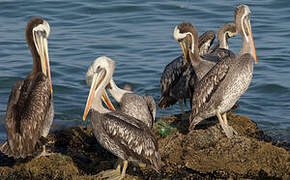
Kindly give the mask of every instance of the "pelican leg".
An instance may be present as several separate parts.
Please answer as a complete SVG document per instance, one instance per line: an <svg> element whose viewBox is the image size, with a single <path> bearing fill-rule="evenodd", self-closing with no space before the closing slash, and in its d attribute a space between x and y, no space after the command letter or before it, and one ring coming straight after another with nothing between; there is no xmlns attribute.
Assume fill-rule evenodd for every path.
<svg viewBox="0 0 290 180"><path fill-rule="evenodd" d="M216 114L218 118L220 124L223 130L228 138L232 137L232 135L229 131L228 127L225 123L224 118L223 120L224 115L223 114L223 118L220 113L216 108Z"/></svg>
<svg viewBox="0 0 290 180"><path fill-rule="evenodd" d="M225 127L223 119L221 115L217 109L216 110L216 114L218 118L220 124L224 131L225 128L223 127Z"/></svg>
<svg viewBox="0 0 290 180"><path fill-rule="evenodd" d="M181 113L184 114L183 102L182 99L179 99L178 101L181 109Z"/></svg>
<svg viewBox="0 0 290 180"><path fill-rule="evenodd" d="M126 171L128 165L128 161L126 160L122 163L124 163L122 171L121 178L122 179L125 177Z"/></svg>
<svg viewBox="0 0 290 180"><path fill-rule="evenodd" d="M225 126L227 130L226 135L227 133L227 137L232 137L233 135L237 135L238 133L230 126L228 124L226 113L226 112L222 115L224 122Z"/></svg>
<svg viewBox="0 0 290 180"><path fill-rule="evenodd" d="M105 170L107 171L102 172L102 179L111 179L111 180L116 178L121 177L120 170L121 170L121 166L119 163L116 169Z"/></svg>
<svg viewBox="0 0 290 180"><path fill-rule="evenodd" d="M228 125L226 114L225 112L221 117L221 115L217 109L216 110L216 114L218 118L219 122L227 137L230 138L235 134L237 134L237 133L232 127Z"/></svg>

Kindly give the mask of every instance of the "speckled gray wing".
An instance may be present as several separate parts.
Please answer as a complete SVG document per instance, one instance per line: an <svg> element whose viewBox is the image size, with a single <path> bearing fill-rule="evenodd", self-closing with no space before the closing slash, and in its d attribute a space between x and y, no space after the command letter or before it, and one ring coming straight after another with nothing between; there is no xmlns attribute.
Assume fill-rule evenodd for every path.
<svg viewBox="0 0 290 180"><path fill-rule="evenodd" d="M103 127L105 131L109 136L112 139L119 144L120 148L126 153L126 159L131 159L138 160L145 163L153 165L154 169L158 172L160 171L160 155L158 149L158 145L157 141L154 136L153 132L142 122L134 118L122 113L114 111L114 112L108 113L104 115L104 119L102 122Z"/></svg>
<svg viewBox="0 0 290 180"><path fill-rule="evenodd" d="M199 55L203 55L208 53L210 46L212 45L215 38L215 33L212 31L208 31L204 33L200 36L199 37L198 45L199 51Z"/></svg>
<svg viewBox="0 0 290 180"><path fill-rule="evenodd" d="M47 115L47 111L48 112L51 106L51 99L52 99L48 80L42 73L38 73L33 80L26 80L17 82L13 88L10 95L7 108L6 117L6 126L7 130L8 142L10 149L10 156L17 158L21 157L24 158L27 156L33 155L34 152L39 139L41 137Z"/></svg>
<svg viewBox="0 0 290 180"><path fill-rule="evenodd" d="M151 124L152 127L153 123L155 123L156 119L156 104L154 98L150 95L147 94L143 97L144 99L147 103L148 108L152 118L152 124L151 122L152 126Z"/></svg>
<svg viewBox="0 0 290 180"><path fill-rule="evenodd" d="M143 97L133 93L128 93L124 94L120 102L120 108L121 112L140 120L145 123L148 127L152 127L152 115L151 111L148 106L148 104L147 102Z"/></svg>
<svg viewBox="0 0 290 180"><path fill-rule="evenodd" d="M225 78L228 73L230 67L229 64L230 58L227 58L222 61L218 62L204 77L198 82L193 95L192 104L192 111L190 119L191 123L193 120L198 114L199 113L204 111L204 109L208 108L210 100L217 89Z"/></svg>

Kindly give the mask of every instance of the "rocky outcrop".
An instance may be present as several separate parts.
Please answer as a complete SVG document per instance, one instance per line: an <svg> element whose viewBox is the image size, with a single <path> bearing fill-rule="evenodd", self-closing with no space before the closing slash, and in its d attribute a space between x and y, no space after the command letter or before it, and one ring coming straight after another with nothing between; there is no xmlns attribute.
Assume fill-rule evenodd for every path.
<svg viewBox="0 0 290 180"><path fill-rule="evenodd" d="M135 165L129 165L125 179L161 179L165 178L170 179L185 179L242 178L267 178L288 179L290 175L290 156L286 149L272 145L271 139L262 132L253 121L246 117L229 113L228 116L229 123L240 135L230 139L226 138L222 131L215 118L206 120L196 127L194 131L188 133L188 114L160 118L154 126L154 130L158 139L160 152L162 157L162 170L159 175L150 167L141 168ZM0 165L0 179L91 179L100 177L100 172L108 169L112 169L117 161L116 157L101 147L97 142L90 127L86 128L82 127L73 127L51 133L48 138L48 149L55 153L47 157L33 158L16 161L1 154Z"/></svg>

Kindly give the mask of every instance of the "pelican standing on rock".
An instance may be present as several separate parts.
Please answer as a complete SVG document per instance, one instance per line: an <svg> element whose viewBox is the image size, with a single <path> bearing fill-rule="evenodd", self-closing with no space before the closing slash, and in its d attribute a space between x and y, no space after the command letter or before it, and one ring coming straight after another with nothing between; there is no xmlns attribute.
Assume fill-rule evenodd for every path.
<svg viewBox="0 0 290 180"><path fill-rule="evenodd" d="M143 122L120 111L110 111L102 106L102 97L108 108L115 109L107 95L105 89L109 84L113 74L114 68L114 61L107 59L99 63L94 63L89 69L86 77L91 87L84 113L83 120L85 120L89 110L92 109L91 114L91 121L94 133L96 138L101 145L115 155L123 160L123 166L122 173L120 172L121 168L120 164L118 165L116 170L109 170L103 174L103 178L124 178L129 160L130 161L140 163L151 164L156 171L160 172L160 155L158 151L158 145L154 135L150 128Z"/></svg>
<svg viewBox="0 0 290 180"><path fill-rule="evenodd" d="M18 81L14 86L11 91L7 107L6 116L6 127L8 139L7 141L0 145L0 150L5 154L17 158L24 158L33 155L36 150L36 146L39 142L41 137L46 137L48 134L53 121L54 114L53 101L53 95L50 71L49 59L48 54L47 39L50 33L50 26L46 21L40 18L33 18L27 23L26 34L26 40L33 57L33 68L26 78L26 79ZM42 155L45 155L45 145L44 147Z"/></svg>
<svg viewBox="0 0 290 180"><path fill-rule="evenodd" d="M230 56L234 56L234 54L224 48L228 48L228 38L232 37L237 35L235 28L231 23L222 26L219 30L218 35L218 39L219 43L214 47L216 48L208 50L215 38L213 31L208 31L199 37L198 42L196 41L197 37L197 30L189 23L182 23L176 27L174 31L174 37L176 41L178 41L183 51L183 56L178 57L165 67L164 71L161 76L160 82L161 86L161 97L158 106L161 108L166 108L174 104L178 101L181 108L182 113L184 113L182 100L186 101L186 97L192 99L192 95L194 90L195 83L205 75L216 62L221 58L226 57L225 53ZM200 55L205 56L201 59ZM208 53L212 54L209 57Z"/></svg>
<svg viewBox="0 0 290 180"><path fill-rule="evenodd" d="M186 101L186 97L191 99L194 89L195 83L200 79L214 66L216 62L207 60L200 57L200 51L203 51L203 55L208 49L213 41L215 36L210 35L214 32L209 31L203 35L198 39L198 33L195 27L190 23L182 23L175 27L173 35L175 40L179 42L183 52L183 56L178 57L166 66L161 76L160 82L161 88L161 97L158 104L159 108L166 108L174 104L178 101L180 105L182 113L184 113L182 100ZM200 45L199 43L203 43L205 45ZM207 41L203 40L207 38Z"/></svg>
<svg viewBox="0 0 290 180"><path fill-rule="evenodd" d="M197 85L193 96L192 107L192 112L190 118L190 129L192 129L202 120L216 115L227 137L232 137L236 132L232 127L228 125L226 113L238 100L243 93L248 89L253 75L253 58L257 64L256 52L250 24L250 14L251 12L248 6L244 5L239 5L235 11L235 20L237 31L242 35L242 47L238 56L234 58L228 57L217 63L201 80Z"/></svg>

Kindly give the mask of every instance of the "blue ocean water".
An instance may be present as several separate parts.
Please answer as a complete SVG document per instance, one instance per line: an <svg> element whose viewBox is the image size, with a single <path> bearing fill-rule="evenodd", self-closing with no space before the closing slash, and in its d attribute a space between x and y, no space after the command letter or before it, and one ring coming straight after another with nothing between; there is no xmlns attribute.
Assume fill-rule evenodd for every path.
<svg viewBox="0 0 290 180"><path fill-rule="evenodd" d="M290 8L288 0L280 0L278 4L275 0L228 1L224 0L214 1L207 0L201 1L186 0L180 1L142 1L138 0L104 1L99 2L92 0L86 0L82 2L53 0L31 1L1 0L0 5L0 119L0 141L6 138L5 127L5 112L11 88L17 81L26 77L32 66L32 57L25 40L25 32L26 24L31 17L39 16L47 20L51 28L51 32L48 43L54 93L55 117L53 129L80 124L89 89L85 82L85 74L89 66L97 57L105 55L115 60L116 64L114 78L117 84L122 87L126 83L131 84L137 94L143 95L147 93L153 95L157 103L160 97L160 76L165 66L182 52L178 44L173 38L172 34L175 26L185 20L195 25L200 34L208 30L212 30L216 32L221 25L233 21L234 8L240 4L247 4L252 11L251 22L258 58L258 64L254 66L254 75L249 90L239 100L240 109L236 110L237 114L247 115L257 123L259 127L278 140L290 142L290 82L289 78L290 66ZM165 110L158 109L157 117L180 113L179 105L175 105ZM238 53L241 46L241 37L230 38L230 49Z"/></svg>

